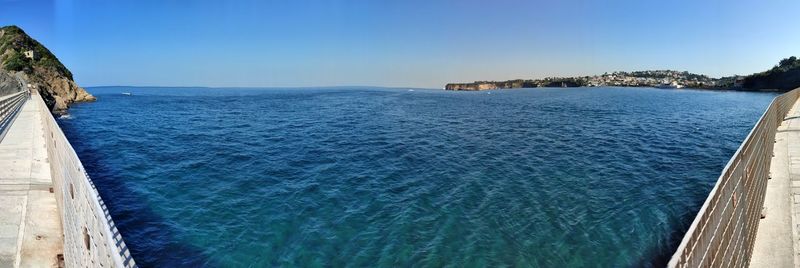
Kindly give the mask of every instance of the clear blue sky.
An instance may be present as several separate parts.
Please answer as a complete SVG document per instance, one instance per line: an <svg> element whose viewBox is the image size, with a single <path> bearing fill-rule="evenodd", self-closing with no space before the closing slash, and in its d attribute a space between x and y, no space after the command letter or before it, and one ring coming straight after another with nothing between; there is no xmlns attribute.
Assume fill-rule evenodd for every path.
<svg viewBox="0 0 800 268"><path fill-rule="evenodd" d="M795 16L800 9L800 1L648 1L642 0L616 1L303 1L70 1L0 0L0 25L16 24L50 48L73 72L78 83L84 86L114 85L209 86L321 86L356 85L430 87L438 88L451 81L497 80L597 74L616 70L674 69L719 76L750 73L767 69L782 58L800 54L800 28Z"/></svg>

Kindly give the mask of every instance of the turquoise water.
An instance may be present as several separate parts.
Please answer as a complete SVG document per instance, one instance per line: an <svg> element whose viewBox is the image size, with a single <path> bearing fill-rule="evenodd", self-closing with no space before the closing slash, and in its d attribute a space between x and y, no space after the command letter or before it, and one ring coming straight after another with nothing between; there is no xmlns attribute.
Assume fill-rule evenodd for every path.
<svg viewBox="0 0 800 268"><path fill-rule="evenodd" d="M139 88L90 88L100 101L76 106L59 121L103 196L136 261L143 267L208 266L241 267L288 266L313 267L409 267L483 267L487 266L546 267L588 267L662 266L671 255L724 165L775 94L634 88L529 89L470 92L369 88L271 89Z"/></svg>

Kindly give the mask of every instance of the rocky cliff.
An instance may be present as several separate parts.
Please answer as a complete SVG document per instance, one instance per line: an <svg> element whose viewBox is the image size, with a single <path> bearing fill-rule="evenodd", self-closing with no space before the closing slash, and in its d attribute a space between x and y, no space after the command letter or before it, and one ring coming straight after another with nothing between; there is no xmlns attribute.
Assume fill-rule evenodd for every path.
<svg viewBox="0 0 800 268"><path fill-rule="evenodd" d="M487 82L475 82L473 83L450 83L445 86L445 90L468 91L474 91L485 90L496 89L498 88L495 84Z"/></svg>
<svg viewBox="0 0 800 268"><path fill-rule="evenodd" d="M498 89L525 88L544 87L577 87L585 85L585 81L572 78L546 78L548 79L532 80L522 80L522 79L502 81L478 81L470 83L450 83L445 86L445 90L466 91L474 91Z"/></svg>
<svg viewBox="0 0 800 268"><path fill-rule="evenodd" d="M0 27L0 68L10 73L20 76L39 92L47 105L55 113L64 112L73 102L94 101L95 97L79 86L73 80L72 73L44 46L26 34L23 30L16 26Z"/></svg>
<svg viewBox="0 0 800 268"><path fill-rule="evenodd" d="M22 82L13 75L5 71L0 70L0 97L18 92L24 88L24 85L22 85Z"/></svg>

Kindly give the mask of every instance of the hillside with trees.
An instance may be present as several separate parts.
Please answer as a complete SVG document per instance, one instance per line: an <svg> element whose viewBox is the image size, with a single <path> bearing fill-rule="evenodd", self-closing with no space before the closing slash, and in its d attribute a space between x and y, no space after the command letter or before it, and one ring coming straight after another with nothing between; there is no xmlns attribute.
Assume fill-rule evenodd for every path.
<svg viewBox="0 0 800 268"><path fill-rule="evenodd" d="M753 74L745 77L741 84L742 88L754 90L767 89L775 89L783 91L791 90L800 87L800 61L794 56L781 60L778 65L767 71Z"/></svg>

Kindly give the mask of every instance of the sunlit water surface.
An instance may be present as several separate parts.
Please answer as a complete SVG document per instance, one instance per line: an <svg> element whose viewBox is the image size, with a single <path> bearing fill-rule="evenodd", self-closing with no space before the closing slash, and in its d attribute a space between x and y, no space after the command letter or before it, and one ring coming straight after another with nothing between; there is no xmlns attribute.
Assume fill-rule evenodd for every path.
<svg viewBox="0 0 800 268"><path fill-rule="evenodd" d="M73 106L70 117L59 120L104 198L137 263L144 267L227 266L439 267L496 266L583 267L662 266L671 255L725 164L775 94L634 88L527 89L482 92L365 88L277 89L136 88L90 88L99 102Z"/></svg>

